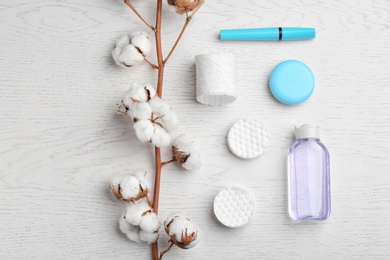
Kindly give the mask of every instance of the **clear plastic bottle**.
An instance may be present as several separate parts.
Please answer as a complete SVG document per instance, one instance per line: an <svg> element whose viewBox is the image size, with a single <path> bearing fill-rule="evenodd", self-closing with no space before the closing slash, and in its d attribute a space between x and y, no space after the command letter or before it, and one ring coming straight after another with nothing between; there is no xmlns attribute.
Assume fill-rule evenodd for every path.
<svg viewBox="0 0 390 260"><path fill-rule="evenodd" d="M318 127L310 125L303 125L295 130L296 141L289 150L288 161L288 179L289 213L292 219L297 220L325 220L329 217L331 209L330 200L330 177L329 154L327 148L320 141L320 132Z"/></svg>

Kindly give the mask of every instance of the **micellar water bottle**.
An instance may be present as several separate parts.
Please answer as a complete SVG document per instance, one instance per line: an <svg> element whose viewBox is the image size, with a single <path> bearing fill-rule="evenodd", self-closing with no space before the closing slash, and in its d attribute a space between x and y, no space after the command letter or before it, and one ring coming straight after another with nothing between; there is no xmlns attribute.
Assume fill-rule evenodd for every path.
<svg viewBox="0 0 390 260"><path fill-rule="evenodd" d="M296 142L290 148L288 158L288 179L289 213L292 219L297 220L326 220L330 214L330 179L329 154L325 145L320 142L320 132L318 127L307 124L295 129Z"/></svg>

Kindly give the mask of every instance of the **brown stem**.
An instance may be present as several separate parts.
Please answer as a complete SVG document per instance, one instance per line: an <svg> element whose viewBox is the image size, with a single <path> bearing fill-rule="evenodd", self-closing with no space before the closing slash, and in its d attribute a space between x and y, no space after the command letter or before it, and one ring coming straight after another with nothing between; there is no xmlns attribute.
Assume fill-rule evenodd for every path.
<svg viewBox="0 0 390 260"><path fill-rule="evenodd" d="M152 68L156 69L160 68L159 67L148 60L144 57L144 59Z"/></svg>
<svg viewBox="0 0 390 260"><path fill-rule="evenodd" d="M172 247L174 244L172 241L171 244L167 247L169 248L167 248L160 253L160 257L159 260L161 260L164 254L168 252Z"/></svg>
<svg viewBox="0 0 390 260"><path fill-rule="evenodd" d="M158 95L161 99L162 95L163 76L164 74L164 66L162 50L161 32L162 12L162 0L157 0L157 10L156 19L155 34L156 48L158 64L159 69L158 70L157 92Z"/></svg>
<svg viewBox="0 0 390 260"><path fill-rule="evenodd" d="M127 4L140 19L150 28L154 31L155 31L155 28L147 22L134 6L131 4L130 0L124 0L125 4Z"/></svg>
<svg viewBox="0 0 390 260"><path fill-rule="evenodd" d="M176 161L176 159L174 156L171 160L163 162L160 164L163 166L172 162Z"/></svg>
<svg viewBox="0 0 390 260"><path fill-rule="evenodd" d="M156 51L157 53L158 69L157 94L161 99L162 95L163 77L164 71L164 67L162 49L161 33L162 11L162 0L157 0L156 22L155 31ZM153 208L156 214L158 214L159 195L160 191L161 173L161 152L159 147L155 147L155 182L154 189ZM152 244L152 260L158 260L158 240Z"/></svg>
<svg viewBox="0 0 390 260"><path fill-rule="evenodd" d="M186 20L179 35L171 49L166 58L164 59L163 64L165 64L168 60L174 51L178 44L188 25L191 20L204 3L204 1L190 14L192 15L188 15L188 13L186 10Z"/></svg>
<svg viewBox="0 0 390 260"><path fill-rule="evenodd" d="M161 155L160 148L156 147L155 148L155 183L154 190L153 205L153 209L156 214L158 214L158 210L159 198L160 189L161 167L162 167L161 162ZM157 241L152 244L152 259L154 260L158 260L158 243Z"/></svg>
<svg viewBox="0 0 390 260"><path fill-rule="evenodd" d="M146 198L150 207L153 208L153 204L149 196L150 195L146 195Z"/></svg>

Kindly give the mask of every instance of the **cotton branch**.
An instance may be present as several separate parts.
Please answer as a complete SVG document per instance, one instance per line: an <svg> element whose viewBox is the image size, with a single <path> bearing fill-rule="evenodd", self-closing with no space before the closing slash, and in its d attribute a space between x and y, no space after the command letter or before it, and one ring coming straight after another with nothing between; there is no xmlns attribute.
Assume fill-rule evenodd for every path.
<svg viewBox="0 0 390 260"><path fill-rule="evenodd" d="M155 31L155 30L154 26L153 26L147 22L134 6L131 4L130 0L124 0L125 4L127 4L140 19L152 30Z"/></svg>
<svg viewBox="0 0 390 260"><path fill-rule="evenodd" d="M159 260L161 260L164 254L168 252L172 247L174 244L172 241L171 243L165 250L161 251Z"/></svg>
<svg viewBox="0 0 390 260"><path fill-rule="evenodd" d="M163 64L165 64L168 60L174 51L180 41L180 40L186 29L191 20L204 3L205 2L201 2L201 4L197 7L196 8L189 16L188 11L186 11L186 20L178 37L171 49L166 58L164 59Z"/></svg>

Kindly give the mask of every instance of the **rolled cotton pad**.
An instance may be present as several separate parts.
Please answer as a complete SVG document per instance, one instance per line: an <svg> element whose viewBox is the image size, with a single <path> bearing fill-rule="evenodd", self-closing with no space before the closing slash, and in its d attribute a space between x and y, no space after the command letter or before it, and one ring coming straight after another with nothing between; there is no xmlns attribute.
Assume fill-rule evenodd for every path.
<svg viewBox="0 0 390 260"><path fill-rule="evenodd" d="M275 98L284 104L293 105L301 103L307 100L312 94L314 90L315 85L315 81L314 76L311 70L307 65L302 62L295 60L288 60L278 64L273 70L271 74L269 79L269 83L270 89Z"/></svg>
<svg viewBox="0 0 390 260"><path fill-rule="evenodd" d="M214 106L219 106L228 104L234 102L237 98L236 69L236 62L234 54L230 53L213 53L209 54L199 55L195 56L196 66L196 97L197 101L203 104Z"/></svg>
<svg viewBox="0 0 390 260"><path fill-rule="evenodd" d="M267 138L267 133L262 123L254 119L241 119L234 123L230 129L227 136L227 140L228 146L232 153L238 157L244 159L250 159L255 158L262 154L266 147L268 139Z"/></svg>
<svg viewBox="0 0 390 260"><path fill-rule="evenodd" d="M255 210L255 201L252 195L246 190L242 188L233 186L234 187L225 187L219 192L215 198L214 203L214 212L218 220L224 225L228 227L235 228L243 226L248 223Z"/></svg>

